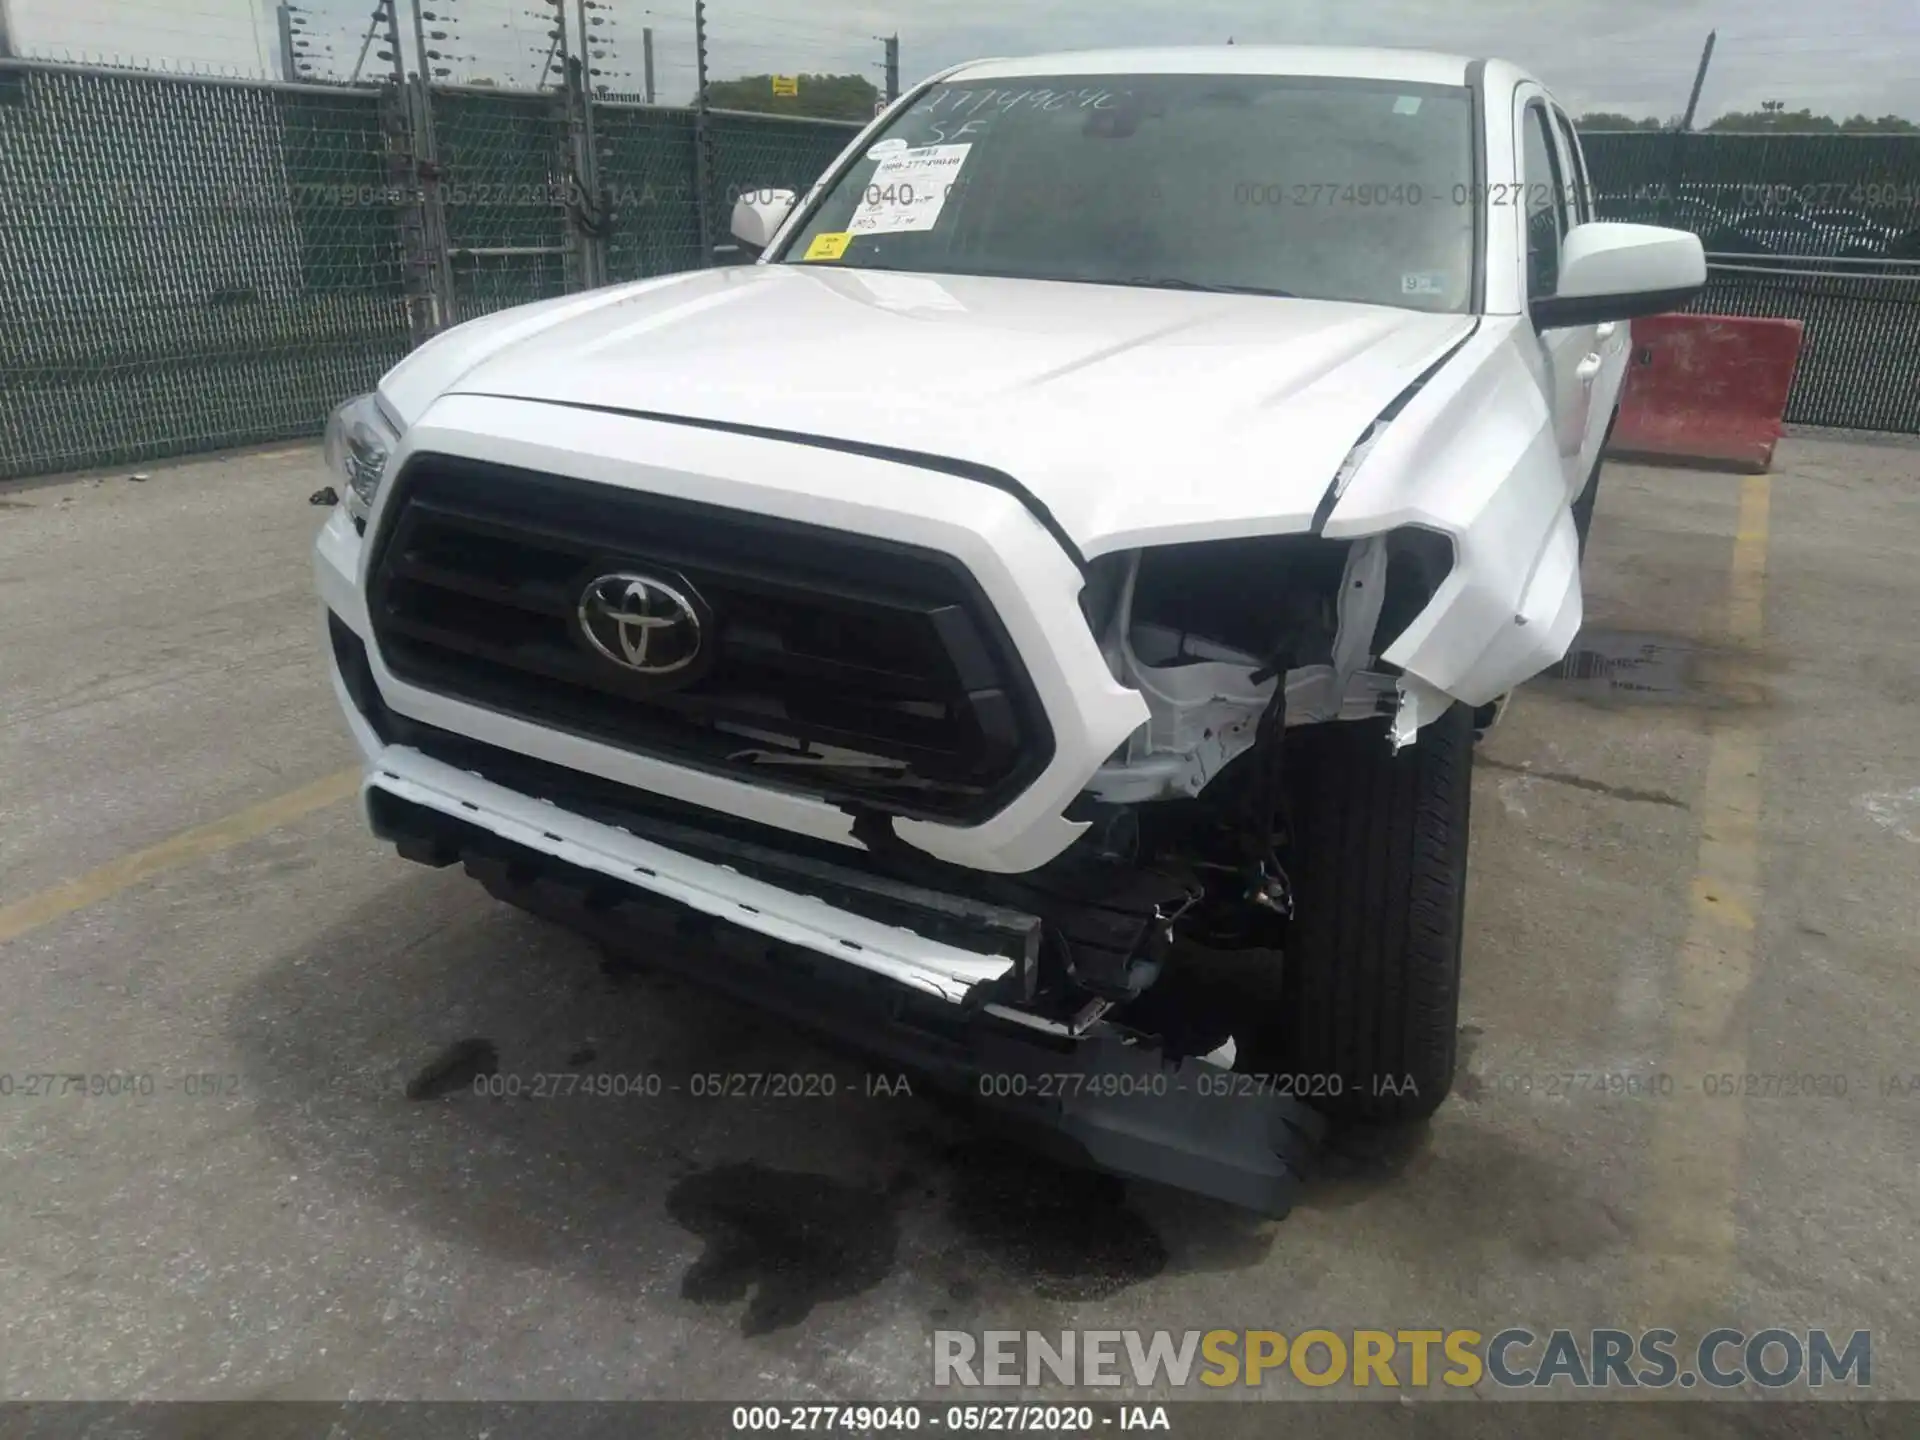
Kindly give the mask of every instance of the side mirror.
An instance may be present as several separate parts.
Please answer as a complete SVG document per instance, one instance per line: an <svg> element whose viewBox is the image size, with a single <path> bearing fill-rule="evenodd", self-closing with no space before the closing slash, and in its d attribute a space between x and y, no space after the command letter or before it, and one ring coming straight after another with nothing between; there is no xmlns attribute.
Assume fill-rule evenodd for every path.
<svg viewBox="0 0 1920 1440"><path fill-rule="evenodd" d="M1699 237L1688 231L1622 222L1590 222L1572 227L1562 244L1556 293L1532 300L1529 309L1536 327L1546 329L1604 323L1683 308L1706 284L1705 255Z"/></svg>
<svg viewBox="0 0 1920 1440"><path fill-rule="evenodd" d="M735 203L730 222L730 231L743 248L755 255L764 251L795 205L796 193L786 189L762 189L742 194Z"/></svg>

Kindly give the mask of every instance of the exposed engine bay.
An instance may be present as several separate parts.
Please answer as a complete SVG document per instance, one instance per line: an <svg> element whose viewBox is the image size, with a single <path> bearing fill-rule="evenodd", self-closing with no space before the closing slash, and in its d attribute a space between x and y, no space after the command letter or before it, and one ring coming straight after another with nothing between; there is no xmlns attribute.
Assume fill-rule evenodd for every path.
<svg viewBox="0 0 1920 1440"><path fill-rule="evenodd" d="M1427 602L1452 564L1450 542L1435 532L1407 529L1350 543L1303 535L1154 548L1104 557L1093 565L1081 602L1114 675L1147 699L1151 717L1095 775L1075 815L1092 822L1087 838L1055 866L1086 865L1090 851L1109 875L1155 876L1167 884L1135 951L1118 967L1100 973L1064 949L1059 959L1075 981L1114 1001L1136 998L1153 982L1177 939L1220 950L1280 947L1294 905L1288 874L1288 730L1302 726L1392 718L1407 705L1402 675L1378 658ZM1396 749L1413 735L1385 726L1382 741Z"/></svg>
<svg viewBox="0 0 1920 1440"><path fill-rule="evenodd" d="M1094 560L1080 601L1113 675L1146 698L1151 716L1101 767L1069 814L1089 827L1080 841L1043 868L1023 875L990 877L927 867L875 825L866 830L874 864L898 877L1037 919L1034 942L1005 1016L1077 1029L1103 1017L1124 1022L1137 1010L1179 1050L1202 1053L1227 1034L1185 988L1178 1006L1161 1004L1177 946L1219 951L1282 948L1292 910L1288 760L1300 748L1302 727L1369 721L1383 749L1414 739L1396 728L1409 706L1406 678L1378 657L1424 607L1452 565L1451 542L1436 532L1408 528L1354 542L1298 535L1142 549ZM1185 1044L1165 1035L1167 1019L1176 1015Z"/></svg>

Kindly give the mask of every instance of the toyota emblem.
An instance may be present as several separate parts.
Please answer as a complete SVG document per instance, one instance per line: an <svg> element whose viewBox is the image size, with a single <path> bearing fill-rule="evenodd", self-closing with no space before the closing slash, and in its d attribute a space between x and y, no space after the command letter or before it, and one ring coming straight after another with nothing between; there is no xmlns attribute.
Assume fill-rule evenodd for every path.
<svg viewBox="0 0 1920 1440"><path fill-rule="evenodd" d="M653 576L631 573L609 573L591 580L582 592L577 611L581 634L596 652L624 670L646 677L665 677L684 670L700 657L704 637L700 615L691 598L675 586Z"/></svg>

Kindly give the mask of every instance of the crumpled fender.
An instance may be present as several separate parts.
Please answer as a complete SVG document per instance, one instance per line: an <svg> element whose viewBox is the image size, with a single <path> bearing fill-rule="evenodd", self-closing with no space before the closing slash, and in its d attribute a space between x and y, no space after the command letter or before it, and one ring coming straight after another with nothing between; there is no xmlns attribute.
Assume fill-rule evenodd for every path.
<svg viewBox="0 0 1920 1440"><path fill-rule="evenodd" d="M1340 493L1321 531L1329 537L1355 539L1405 525L1444 532L1453 542L1454 565L1432 599L1382 656L1410 676L1473 707L1486 704L1563 658L1580 628L1582 612L1578 546L1551 414L1520 347L1525 319L1488 316L1476 334L1410 399L1369 450Z"/></svg>

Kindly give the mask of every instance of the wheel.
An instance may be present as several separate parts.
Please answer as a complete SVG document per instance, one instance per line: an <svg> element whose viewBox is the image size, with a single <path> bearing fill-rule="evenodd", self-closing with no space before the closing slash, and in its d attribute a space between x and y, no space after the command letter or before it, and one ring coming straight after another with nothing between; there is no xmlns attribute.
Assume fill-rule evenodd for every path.
<svg viewBox="0 0 1920 1440"><path fill-rule="evenodd" d="M1279 1007L1244 1068L1290 1076L1296 1092L1336 1119L1377 1122L1418 1120L1431 1114L1451 1090L1455 1066L1473 743L1472 711L1456 704L1395 756L1378 723L1331 723L1302 729L1297 754L1288 755L1291 838L1286 849L1296 902L1281 963Z"/></svg>
<svg viewBox="0 0 1920 1440"><path fill-rule="evenodd" d="M1579 555L1583 560L1592 522L1603 460L1596 458L1592 471L1584 488L1571 507L1578 540Z"/></svg>

